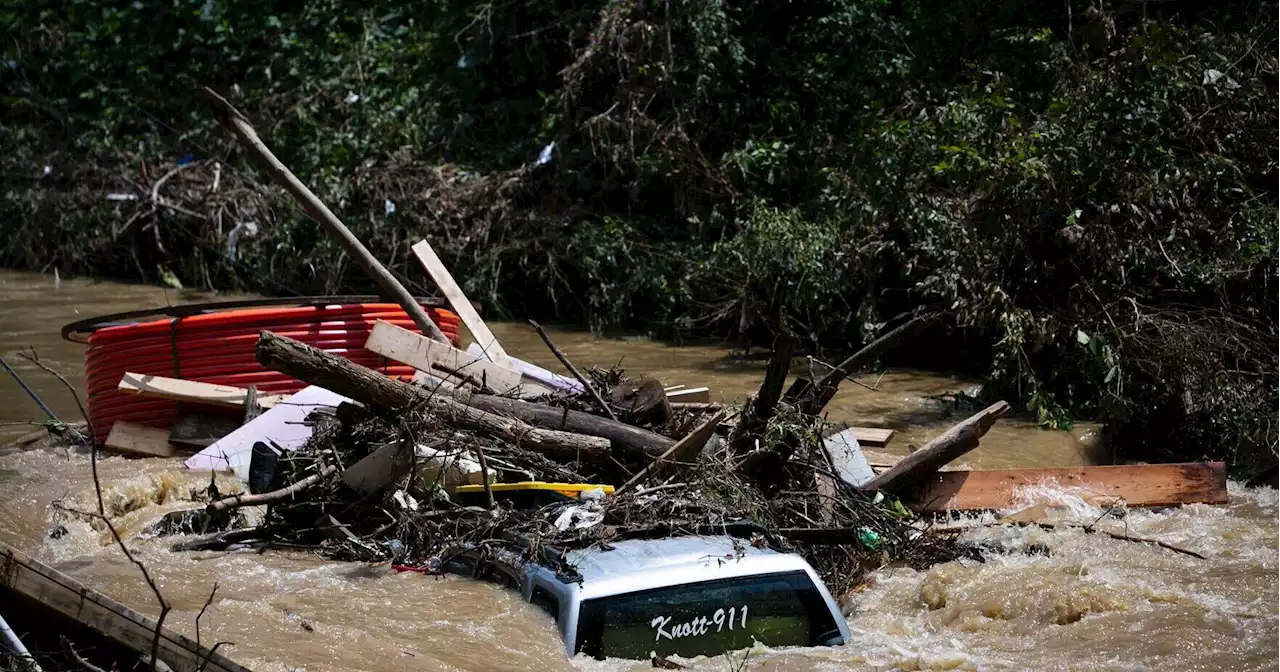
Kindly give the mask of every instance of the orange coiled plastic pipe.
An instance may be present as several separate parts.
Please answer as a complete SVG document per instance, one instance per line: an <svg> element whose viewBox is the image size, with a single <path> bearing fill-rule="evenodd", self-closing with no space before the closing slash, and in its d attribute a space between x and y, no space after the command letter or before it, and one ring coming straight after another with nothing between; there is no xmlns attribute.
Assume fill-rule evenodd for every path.
<svg viewBox="0 0 1280 672"><path fill-rule="evenodd" d="M243 387L253 386L262 394L288 394L302 389L307 384L259 365L254 354L260 330L269 330L347 358L356 363L394 377L411 378L415 369L386 359L362 347L378 319L417 332L412 320L397 304L365 303L333 305L232 310L98 328L89 336L85 359L88 411L97 442L104 442L115 422L124 421L159 427L172 427L180 410L178 402L121 393L116 389L124 373L131 372ZM448 339L458 345L459 317L446 309L423 307Z"/></svg>

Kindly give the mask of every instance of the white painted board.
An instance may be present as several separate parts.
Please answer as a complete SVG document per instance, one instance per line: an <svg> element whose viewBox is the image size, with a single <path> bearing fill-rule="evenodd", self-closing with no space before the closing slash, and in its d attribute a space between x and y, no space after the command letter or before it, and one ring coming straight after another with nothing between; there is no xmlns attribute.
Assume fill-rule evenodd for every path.
<svg viewBox="0 0 1280 672"><path fill-rule="evenodd" d="M831 458L836 473L840 478L851 486L858 487L874 479L874 473L868 461L862 452L856 436L857 428L850 428L824 439L823 445Z"/></svg>
<svg viewBox="0 0 1280 672"><path fill-rule="evenodd" d="M507 354L509 368L518 372L525 378L546 386L578 394L584 391L581 384L575 379L558 374L538 366L518 359ZM483 348L477 343L473 343L465 350L468 354L478 358L484 355Z"/></svg>
<svg viewBox="0 0 1280 672"><path fill-rule="evenodd" d="M309 386L277 404L272 408L184 461L187 468L195 470L232 471L242 480L247 480L252 447L255 442L271 440L286 450L295 450L301 447L311 435L313 429L303 422L314 409L321 407L335 407L344 402L351 402L348 398L317 386Z"/></svg>

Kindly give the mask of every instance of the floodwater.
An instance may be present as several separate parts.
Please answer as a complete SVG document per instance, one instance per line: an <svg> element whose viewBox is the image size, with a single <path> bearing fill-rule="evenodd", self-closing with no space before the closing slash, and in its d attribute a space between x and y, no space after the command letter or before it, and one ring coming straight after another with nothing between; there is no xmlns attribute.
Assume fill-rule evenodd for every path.
<svg viewBox="0 0 1280 672"><path fill-rule="evenodd" d="M843 597L854 641L838 649L752 650L744 670L991 670L1274 670L1278 660L1277 495L1273 489L1247 489L1231 484L1231 504L1130 512L1121 520L1108 517L1099 527L1162 540L1202 553L1207 561L1075 530L991 527L966 533L1008 550L981 563L952 562L921 572L901 568L881 569L861 591ZM207 484L209 475L185 472L179 460L108 458L100 461L106 503L128 542L153 573L173 607L166 624L194 636L195 619L216 584L217 592L199 627L203 640L233 642L222 650L254 670L561 669L610 670L649 669L649 663L566 659L550 618L497 586L453 577L398 575L385 566L333 563L298 553L169 553L166 543L137 535L165 512L190 507L190 492ZM145 612L158 612L150 590L104 532L63 514L60 507L91 509L96 507L87 457L36 451L0 456L0 538ZM29 346L78 388L82 383L82 347L59 339L60 325L83 317L209 298L196 293L82 280L0 271L0 352L61 419L80 420L74 399L58 380L15 355ZM673 347L641 339L605 340L574 332L552 332L557 344L579 365L620 366L674 384L710 387L715 399L741 400L758 386L765 363L733 361L724 346ZM974 382L923 372L897 370L858 377L863 386L847 383L828 408L830 419L899 430L884 452L902 454L956 420L935 396L972 388ZM963 460L972 467L1061 466L1095 463L1108 459L1094 426L1054 433L1006 418ZM44 416L15 382L0 378L0 443L30 431ZM553 368L556 363L530 328L503 324L494 329L512 355ZM1104 513L1059 490L1055 519L1091 524ZM737 669L745 653L692 662L697 670ZM21 614L4 614L21 631ZM48 534L62 524L67 532L55 539Z"/></svg>

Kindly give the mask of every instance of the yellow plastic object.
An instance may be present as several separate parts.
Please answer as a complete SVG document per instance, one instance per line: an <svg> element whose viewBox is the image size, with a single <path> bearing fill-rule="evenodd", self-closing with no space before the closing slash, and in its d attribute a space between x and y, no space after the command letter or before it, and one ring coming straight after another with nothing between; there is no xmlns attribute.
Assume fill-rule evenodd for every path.
<svg viewBox="0 0 1280 672"><path fill-rule="evenodd" d="M615 488L611 485L592 484L555 483L536 481L528 481L513 483L497 483L491 484L491 490L496 493L501 492L532 491L553 491L567 497L577 498L581 492L597 489L601 490L607 495L613 494ZM484 492L484 485L465 485L457 487L455 493L480 493Z"/></svg>

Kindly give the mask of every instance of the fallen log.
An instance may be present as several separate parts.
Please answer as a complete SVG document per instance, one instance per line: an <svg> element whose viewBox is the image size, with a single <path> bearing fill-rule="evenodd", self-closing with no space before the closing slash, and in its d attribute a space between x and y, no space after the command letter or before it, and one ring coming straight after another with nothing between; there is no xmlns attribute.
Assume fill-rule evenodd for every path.
<svg viewBox="0 0 1280 672"><path fill-rule="evenodd" d="M451 391L453 398L468 406L509 417L535 426L608 439L615 456L631 459L645 456L658 457L676 442L660 434L591 414L491 395L475 394L465 390Z"/></svg>
<svg viewBox="0 0 1280 672"><path fill-rule="evenodd" d="M564 460L599 461L608 459L611 453L609 440L601 437L535 427L516 419L509 418L464 404L449 396L437 394L427 396L425 403L447 423L495 436L521 448Z"/></svg>
<svg viewBox="0 0 1280 672"><path fill-rule="evenodd" d="M611 448L622 456L635 457L643 453L658 455L675 442L657 434L589 414L488 395L472 394L463 391L425 390L387 377L377 372L295 340L265 331L260 334L256 352L258 361L265 366L380 410L399 410L424 404L469 428L492 433L531 450L557 451L560 456L573 455L582 459L604 459Z"/></svg>
<svg viewBox="0 0 1280 672"><path fill-rule="evenodd" d="M943 466L977 447L980 439L1000 417L1007 413L1010 408L1007 402L999 401L975 415L952 427L861 487L866 490L878 490L897 493L923 481Z"/></svg>
<svg viewBox="0 0 1280 672"><path fill-rule="evenodd" d="M1203 463L1093 466L1079 467L984 470L939 472L927 478L909 493L913 508L921 512L1007 509L1019 505L1020 491L1029 486L1049 484L1079 495L1088 504L1105 507L1114 506L1121 502L1130 507L1161 507L1193 503L1224 504L1228 501L1226 467L1223 462Z"/></svg>

